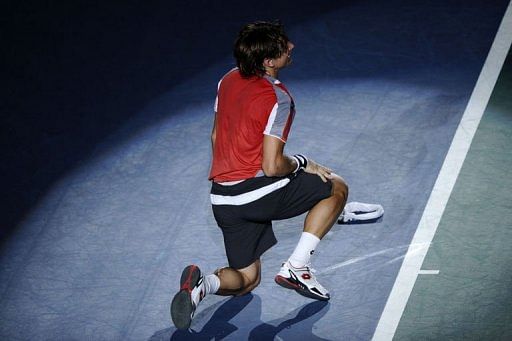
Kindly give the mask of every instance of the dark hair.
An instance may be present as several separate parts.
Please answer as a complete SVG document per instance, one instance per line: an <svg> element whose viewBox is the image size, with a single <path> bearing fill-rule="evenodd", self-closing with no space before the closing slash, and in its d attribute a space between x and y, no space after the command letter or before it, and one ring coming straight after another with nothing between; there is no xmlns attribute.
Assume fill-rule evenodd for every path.
<svg viewBox="0 0 512 341"><path fill-rule="evenodd" d="M278 22L270 22L258 21L244 26L239 33L234 46L234 56L240 72L243 77L262 76L265 72L263 65L264 59L269 58L277 58L287 51L288 37L285 35L283 25Z"/></svg>

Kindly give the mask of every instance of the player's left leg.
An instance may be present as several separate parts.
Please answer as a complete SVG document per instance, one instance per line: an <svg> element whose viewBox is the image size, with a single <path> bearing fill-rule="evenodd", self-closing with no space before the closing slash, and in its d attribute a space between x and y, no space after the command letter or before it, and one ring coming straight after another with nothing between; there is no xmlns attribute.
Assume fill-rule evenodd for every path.
<svg viewBox="0 0 512 341"><path fill-rule="evenodd" d="M192 319L199 304L207 294L214 294L226 296L235 295L239 296L247 293L253 290L260 283L261 269L261 263L259 259L250 265L242 269L236 269L228 267L219 269L213 274L204 276L198 266L194 265L189 265L183 270L180 282L180 290L174 297L171 304L171 315L174 325L179 329L189 329Z"/></svg>
<svg viewBox="0 0 512 341"><path fill-rule="evenodd" d="M332 187L331 196L318 202L307 214L304 224L304 231L314 235L321 240L332 227L341 213L346 203L348 196L348 186L342 178L333 173L333 178L331 179Z"/></svg>
<svg viewBox="0 0 512 341"><path fill-rule="evenodd" d="M295 249L289 258L282 266L275 279L278 284L286 288L292 289L305 296L321 300L328 300L330 297L329 293L316 279L310 268L310 259L320 241L331 228L343 209L348 196L348 187L343 179L338 176L334 176L330 182L330 191L325 194L318 194L326 196L318 200L309 211L304 224L304 229L300 239ZM306 197L312 196L315 191L326 193L326 184L323 183L314 175L303 174L301 180L300 187L303 191L300 194ZM294 198L297 202L301 202L300 199Z"/></svg>

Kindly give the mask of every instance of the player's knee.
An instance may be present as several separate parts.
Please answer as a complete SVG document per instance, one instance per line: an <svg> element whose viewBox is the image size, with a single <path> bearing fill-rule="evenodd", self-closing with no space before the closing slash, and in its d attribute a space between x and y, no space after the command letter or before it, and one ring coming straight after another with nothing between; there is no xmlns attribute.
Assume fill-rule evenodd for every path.
<svg viewBox="0 0 512 341"><path fill-rule="evenodd" d="M242 289L238 292L237 296L244 295L252 291L253 290L260 284L261 278L259 273L254 276L248 276L245 274L241 273L244 279L244 284Z"/></svg>
<svg viewBox="0 0 512 341"><path fill-rule="evenodd" d="M349 189L348 185L345 181L344 179L337 175L334 175L332 179L331 179L333 186L332 192L333 196L337 197L340 202L340 203L344 204L346 201L348 197Z"/></svg>
<svg viewBox="0 0 512 341"><path fill-rule="evenodd" d="M242 273L235 269L231 268L220 268L215 270L214 274L218 276L222 280L220 281L225 283L227 287L226 290L235 294L244 290L245 286L245 279Z"/></svg>
<svg viewBox="0 0 512 341"><path fill-rule="evenodd" d="M255 288L260 284L261 278L259 271L251 276L245 276L245 283L244 283L246 288L250 288L250 290L254 289Z"/></svg>
<svg viewBox="0 0 512 341"><path fill-rule="evenodd" d="M261 280L261 276L259 275L258 274L257 278L254 279L251 284L253 290L255 288L260 284Z"/></svg>

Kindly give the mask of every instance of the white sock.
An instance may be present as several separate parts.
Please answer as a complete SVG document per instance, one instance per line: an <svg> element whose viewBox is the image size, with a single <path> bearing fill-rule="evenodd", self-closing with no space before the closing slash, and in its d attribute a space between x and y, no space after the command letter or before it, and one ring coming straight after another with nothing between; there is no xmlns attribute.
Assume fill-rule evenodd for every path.
<svg viewBox="0 0 512 341"><path fill-rule="evenodd" d="M293 267L299 268L303 267L308 264L309 264L312 253L313 254L316 247L320 241L318 237L312 234L307 232L303 232L299 241L295 249L292 254L288 260Z"/></svg>
<svg viewBox="0 0 512 341"><path fill-rule="evenodd" d="M219 290L220 284L220 280L218 276L214 274L211 274L204 277L204 281L206 294L214 294Z"/></svg>

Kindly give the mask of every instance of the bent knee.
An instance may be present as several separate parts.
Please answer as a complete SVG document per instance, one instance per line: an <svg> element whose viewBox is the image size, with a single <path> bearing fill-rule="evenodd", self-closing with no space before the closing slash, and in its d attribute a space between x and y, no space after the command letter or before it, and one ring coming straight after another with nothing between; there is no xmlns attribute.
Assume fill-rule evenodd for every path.
<svg viewBox="0 0 512 341"><path fill-rule="evenodd" d="M246 288L250 288L251 290L255 288L260 284L261 280L261 278L260 273L258 273L253 276L244 276L245 278L245 282L244 280L245 286Z"/></svg>
<svg viewBox="0 0 512 341"><path fill-rule="evenodd" d="M230 292L235 295L242 295L247 293L251 291L259 285L261 280L261 276L259 268L255 271L242 270L231 268L220 268L214 272L218 277L229 283L226 289Z"/></svg>
<svg viewBox="0 0 512 341"><path fill-rule="evenodd" d="M332 191L332 195L335 196L342 198L344 200L346 200L348 196L349 190L348 184L346 182L343 178L333 173L333 177L332 177L331 181L333 185Z"/></svg>
<svg viewBox="0 0 512 341"><path fill-rule="evenodd" d="M241 289L237 295L237 296L244 295L250 292L256 288L260 283L261 279L261 277L258 273L258 275L254 277L250 276L246 276L245 277L243 273L240 274L244 277L244 285Z"/></svg>

